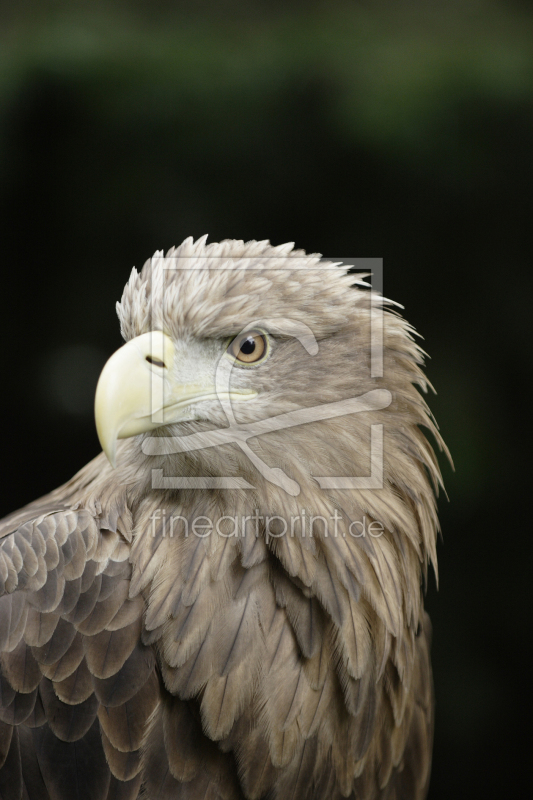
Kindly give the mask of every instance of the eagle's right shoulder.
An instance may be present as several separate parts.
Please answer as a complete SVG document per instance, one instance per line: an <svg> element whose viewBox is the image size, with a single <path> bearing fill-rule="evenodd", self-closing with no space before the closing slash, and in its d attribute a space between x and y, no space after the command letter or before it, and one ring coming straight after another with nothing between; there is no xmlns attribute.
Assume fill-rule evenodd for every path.
<svg viewBox="0 0 533 800"><path fill-rule="evenodd" d="M79 787L77 797L93 800L137 797L140 784L140 740L148 719L158 702L159 690L153 651L141 643L143 597L129 597L131 575L130 544L119 530L112 530L87 508L49 508L44 501L11 515L0 526L0 797L9 800L24 796L70 798L75 785Z"/></svg>

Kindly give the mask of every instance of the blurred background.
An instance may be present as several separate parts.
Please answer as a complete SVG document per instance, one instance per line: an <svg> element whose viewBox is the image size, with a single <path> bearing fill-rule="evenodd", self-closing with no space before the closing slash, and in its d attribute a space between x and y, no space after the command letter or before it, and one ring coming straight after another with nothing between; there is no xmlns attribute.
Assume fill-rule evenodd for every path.
<svg viewBox="0 0 533 800"><path fill-rule="evenodd" d="M121 343L114 306L133 265L139 267L156 250L180 243L187 235L296 242L299 247L333 257L384 257L384 293L404 305L406 316L424 336L429 376L439 393L429 400L455 460L455 472L442 461L448 499L441 497L440 589L430 580L427 603L434 623L433 659L437 700L437 719L431 799L523 797L530 788L530 681L532 652L530 467L531 351L531 188L533 176L533 3L522 0L369 0L362 2L255 0L122 0L20 0L0 4L0 180L2 359L2 515L61 484L99 451L91 412L95 383L105 360Z"/></svg>

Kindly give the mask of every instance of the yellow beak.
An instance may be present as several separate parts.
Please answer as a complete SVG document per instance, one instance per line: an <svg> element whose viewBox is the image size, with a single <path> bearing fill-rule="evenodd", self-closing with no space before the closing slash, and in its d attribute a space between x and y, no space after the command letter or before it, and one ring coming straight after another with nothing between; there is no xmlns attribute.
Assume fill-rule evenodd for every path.
<svg viewBox="0 0 533 800"><path fill-rule="evenodd" d="M132 339L112 355L105 365L98 381L95 399L95 419L98 436L102 447L113 467L116 461L116 440L152 430L170 421L165 411L176 402L172 382L172 372L175 349L172 340L161 331L153 331Z"/></svg>
<svg viewBox="0 0 533 800"><path fill-rule="evenodd" d="M217 358L203 357L201 352L184 353L183 348L176 355L176 348L172 339L161 331L153 331L134 338L114 353L104 366L97 385L95 400L95 417L97 432L101 445L113 468L116 464L116 439L128 438L176 422L198 418L196 406L199 401L250 400L258 394L251 389L229 390L229 372L227 376L228 386L216 387Z"/></svg>

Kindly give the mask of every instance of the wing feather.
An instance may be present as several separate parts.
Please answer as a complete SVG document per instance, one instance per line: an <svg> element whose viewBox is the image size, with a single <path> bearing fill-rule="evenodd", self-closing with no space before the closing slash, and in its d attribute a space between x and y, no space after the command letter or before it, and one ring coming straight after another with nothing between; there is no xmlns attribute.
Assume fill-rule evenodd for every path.
<svg viewBox="0 0 533 800"><path fill-rule="evenodd" d="M152 650L138 642L130 655L119 670L113 675L108 678L103 679L93 676L94 691L100 703L106 706L119 706L131 699L139 690L148 679L155 666L155 660Z"/></svg>
<svg viewBox="0 0 533 800"><path fill-rule="evenodd" d="M123 781L118 779L112 775L110 781L109 788L106 800L135 800L138 796L140 791L142 775L140 773L129 781Z"/></svg>
<svg viewBox="0 0 533 800"><path fill-rule="evenodd" d="M141 770L141 760L139 751L120 751L114 747L104 732L102 730L102 742L107 762L111 770L113 776L124 782L128 781L135 777Z"/></svg>
<svg viewBox="0 0 533 800"><path fill-rule="evenodd" d="M12 738L13 732L13 726L6 723L0 721L0 770L3 765L5 761L8 754Z"/></svg>
<svg viewBox="0 0 533 800"><path fill-rule="evenodd" d="M54 661L49 662L47 658L45 663L40 657L40 653L37 648L32 651L36 659L40 664L41 671L45 677L58 682L62 681L74 672L78 667L84 657L83 640L81 636L72 626L75 635L71 643L63 653Z"/></svg>
<svg viewBox="0 0 533 800"><path fill-rule="evenodd" d="M0 679L1 690L0 688L0 719L4 722L11 725L18 725L24 722L29 716L33 710L37 695L37 688L26 694L16 692L7 685L7 680L2 676Z"/></svg>
<svg viewBox="0 0 533 800"><path fill-rule="evenodd" d="M159 683L156 673L152 672L149 678L136 694L122 705L110 707L100 705L98 709L98 715L101 725L113 747L122 752L127 752L138 750L141 746L146 726L148 721L159 701Z"/></svg>
<svg viewBox="0 0 533 800"><path fill-rule="evenodd" d="M0 771L0 783L10 787L1 796L9 800L24 796L32 800L85 800L112 800L136 797L140 788L139 731L144 731L159 695L153 652L140 643L143 598L129 598L131 568L128 561L129 546L119 532L100 528L96 519L86 509L59 511L24 521L21 527L0 539L0 755L4 763ZM108 715L128 719L127 733L136 746L121 750L107 736L97 714L105 701Z"/></svg>
<svg viewBox="0 0 533 800"><path fill-rule="evenodd" d="M76 706L82 703L93 695L94 688L91 674L86 662L83 658L77 668L68 676L61 681L53 681L54 690L59 699L65 703Z"/></svg>
<svg viewBox="0 0 533 800"><path fill-rule="evenodd" d="M106 800L110 782L110 772L105 758L98 721L95 720L85 735L76 742L65 742L56 737L48 725L33 729L33 741L39 765L50 800L63 800L67 798L74 800Z"/></svg>
<svg viewBox="0 0 533 800"><path fill-rule="evenodd" d="M40 688L40 693L48 725L53 733L64 742L75 742L82 738L93 724L96 717L98 702L93 693L78 705L70 705L61 701L55 692L52 682L45 678L42 682Z"/></svg>
<svg viewBox="0 0 533 800"><path fill-rule="evenodd" d="M13 593L0 597L0 653L14 648L8 647L8 643L14 631L17 631L22 616L25 610L27 614L26 599L22 593Z"/></svg>
<svg viewBox="0 0 533 800"><path fill-rule="evenodd" d="M30 605L24 631L24 638L27 644L38 648L42 647L48 643L54 632L59 622L59 615L52 612L41 611L36 607Z"/></svg>
<svg viewBox="0 0 533 800"><path fill-rule="evenodd" d="M139 617L130 624L116 630L105 629L95 635L83 637L83 645L89 671L97 678L107 679L118 673L132 653L140 638L141 632L141 618Z"/></svg>
<svg viewBox="0 0 533 800"><path fill-rule="evenodd" d="M0 657L1 669L8 682L16 692L28 693L33 691L38 686L42 676L38 663L34 657L31 649L22 638L18 645L13 651L2 653Z"/></svg>
<svg viewBox="0 0 533 800"><path fill-rule="evenodd" d="M18 730L15 728L9 744L9 748L0 771L0 797L10 800L21 800L23 789L22 766Z"/></svg>
<svg viewBox="0 0 533 800"><path fill-rule="evenodd" d="M70 648L77 634L76 628L69 622L63 618L59 618L57 623L49 638L45 640L41 646L34 645L32 648L32 654L40 665L51 665L61 660L61 659Z"/></svg>

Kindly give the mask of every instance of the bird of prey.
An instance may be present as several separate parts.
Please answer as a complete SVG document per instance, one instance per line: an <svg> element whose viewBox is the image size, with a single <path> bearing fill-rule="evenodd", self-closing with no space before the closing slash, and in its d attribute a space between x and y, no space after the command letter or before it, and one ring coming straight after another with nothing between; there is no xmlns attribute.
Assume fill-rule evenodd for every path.
<svg viewBox="0 0 533 800"><path fill-rule="evenodd" d="M420 426L444 446L419 389L426 390L422 354L405 319L347 268L287 245L229 240L207 245L205 236L156 255L132 273L117 309L125 344L106 362L96 390L96 425L103 451L63 486L6 518L0 525L0 797L4 800L174 800L337 800L420 800L426 796L431 762L433 715L429 620L423 609L423 587L429 563L436 567L437 522L435 496L441 481L437 459Z"/></svg>

